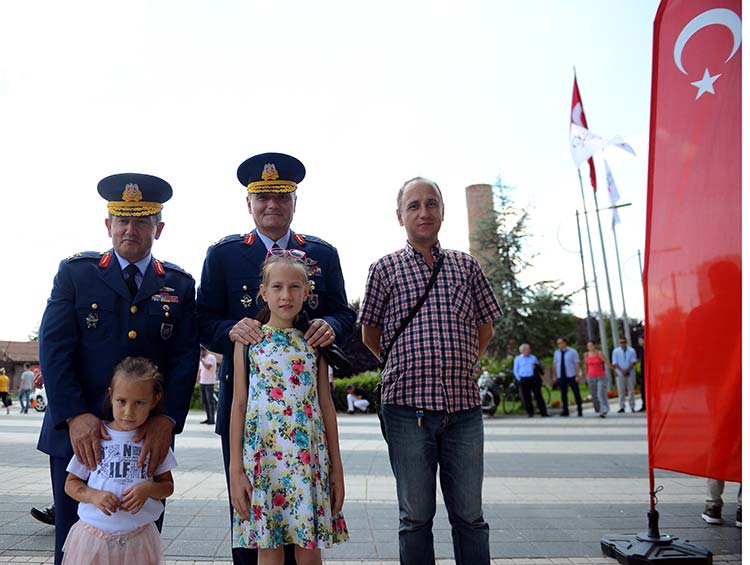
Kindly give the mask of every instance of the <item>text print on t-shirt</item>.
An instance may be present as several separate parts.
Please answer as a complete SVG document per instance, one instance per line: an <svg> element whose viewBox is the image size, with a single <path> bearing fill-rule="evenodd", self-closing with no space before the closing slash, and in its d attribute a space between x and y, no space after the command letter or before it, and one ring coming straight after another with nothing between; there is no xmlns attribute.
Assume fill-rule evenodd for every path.
<svg viewBox="0 0 750 565"><path fill-rule="evenodd" d="M135 479L147 479L147 474L148 462L151 455L147 456L146 461L142 467L138 467L137 463L142 447L128 442L127 443L104 446L102 462L97 470L97 473L107 478L116 480L121 478L123 483Z"/></svg>

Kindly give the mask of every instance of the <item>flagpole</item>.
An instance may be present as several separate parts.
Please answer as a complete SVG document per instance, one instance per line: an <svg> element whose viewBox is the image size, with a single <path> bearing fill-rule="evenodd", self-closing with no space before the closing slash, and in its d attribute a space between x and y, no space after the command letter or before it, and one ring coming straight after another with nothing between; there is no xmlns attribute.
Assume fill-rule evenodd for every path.
<svg viewBox="0 0 750 565"><path fill-rule="evenodd" d="M583 203L584 215L591 259L595 293L597 305L597 316L600 338L600 342L603 354L609 359L609 349L603 320L600 296L598 286L598 280L594 258L592 241L590 233L585 196L580 168L577 169ZM608 366L604 365L607 374L608 382L611 382L611 372Z"/></svg>
<svg viewBox="0 0 750 565"><path fill-rule="evenodd" d="M615 246L617 266L622 300L624 331L628 346L632 346L631 341L631 335L628 315L626 309L626 305L623 282L619 252L619 248L616 233L616 227L613 222L612 228Z"/></svg>
<svg viewBox="0 0 750 565"><path fill-rule="evenodd" d="M589 299L588 294L588 286L586 276L584 257L582 243L579 215L578 209L576 211L576 216L577 230L579 245L579 251L581 262L583 281L583 285L585 297L587 315L586 319L587 337L588 341L593 341L593 332Z"/></svg>
<svg viewBox="0 0 750 565"><path fill-rule="evenodd" d="M597 192L594 190L594 198L596 211L596 215L598 226L602 251L605 275L605 280L607 288L610 307L610 323L613 340L613 345L619 342L619 334L612 295L605 248L602 228L600 218L600 213L598 203Z"/></svg>

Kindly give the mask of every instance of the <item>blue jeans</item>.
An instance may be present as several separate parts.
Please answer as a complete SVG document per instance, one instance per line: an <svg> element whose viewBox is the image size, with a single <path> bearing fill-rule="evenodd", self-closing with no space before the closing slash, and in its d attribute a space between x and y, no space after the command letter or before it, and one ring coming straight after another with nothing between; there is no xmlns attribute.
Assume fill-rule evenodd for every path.
<svg viewBox="0 0 750 565"><path fill-rule="evenodd" d="M457 565L489 565L489 525L484 521L482 509L483 453L483 425L481 409L477 407L469 410L452 413L425 410L420 428L414 408L394 405L381 405L387 437L390 462L396 480L399 509L399 540L400 562L407 565L435 564L432 526L436 508L436 474L439 465L441 487L451 525L455 560Z"/></svg>
<svg viewBox="0 0 750 565"><path fill-rule="evenodd" d="M27 389L23 389L19 391L19 401L21 412L28 413L30 398L31 390Z"/></svg>

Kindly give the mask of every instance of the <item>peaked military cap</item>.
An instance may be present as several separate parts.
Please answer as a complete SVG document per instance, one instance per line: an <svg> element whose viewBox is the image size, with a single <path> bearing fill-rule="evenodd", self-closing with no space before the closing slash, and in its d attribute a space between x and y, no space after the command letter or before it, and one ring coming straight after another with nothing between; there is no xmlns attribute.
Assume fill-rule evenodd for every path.
<svg viewBox="0 0 750 565"><path fill-rule="evenodd" d="M306 171L302 162L292 156L281 153L264 153L252 157L246 160L238 167L237 176L240 183L247 188L248 193L287 193L294 192L297 188L297 184L304 179Z"/></svg>
<svg viewBox="0 0 750 565"><path fill-rule="evenodd" d="M172 188L169 183L158 177L146 174L130 173L124 173L108 176L100 181L97 188L100 195L108 201L109 213L114 216L149 216L159 213L163 207L163 203L170 199L173 193Z"/></svg>

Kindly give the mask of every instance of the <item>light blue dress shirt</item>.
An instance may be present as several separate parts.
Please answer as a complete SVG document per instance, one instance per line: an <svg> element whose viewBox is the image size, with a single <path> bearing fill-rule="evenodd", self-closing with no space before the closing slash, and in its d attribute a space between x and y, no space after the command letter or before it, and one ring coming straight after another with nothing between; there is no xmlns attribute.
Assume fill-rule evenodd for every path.
<svg viewBox="0 0 750 565"><path fill-rule="evenodd" d="M577 376L576 369L576 364L580 362L578 354L576 350L570 347L567 347L564 357L567 378L573 378ZM560 366L562 353L559 348L554 352L553 359L557 373L556 372L558 379L561 375Z"/></svg>
<svg viewBox="0 0 750 565"><path fill-rule="evenodd" d="M135 281L138 288L140 288L142 282L146 271L150 262L152 258L152 254L150 252L147 256L135 263L138 269L138 273L136 273L135 277ZM122 271L130 264L130 262L118 255L115 250L114 254L117 259Z"/></svg>
<svg viewBox="0 0 750 565"><path fill-rule="evenodd" d="M287 249L288 247L289 240L291 236L291 232L290 230L283 236L279 240L275 241L269 238L256 229L255 233L256 233L265 246L267 250L270 250L275 244L283 249Z"/></svg>
<svg viewBox="0 0 750 565"><path fill-rule="evenodd" d="M618 347L612 351L612 364L624 369L637 362L637 356L635 351L631 346L624 349L622 347ZM627 377L635 376L635 366L628 372L623 374Z"/></svg>
<svg viewBox="0 0 750 565"><path fill-rule="evenodd" d="M523 378L534 377L534 365L539 363L537 358L532 353L526 356L519 354L514 360L513 370L515 378L519 381Z"/></svg>

